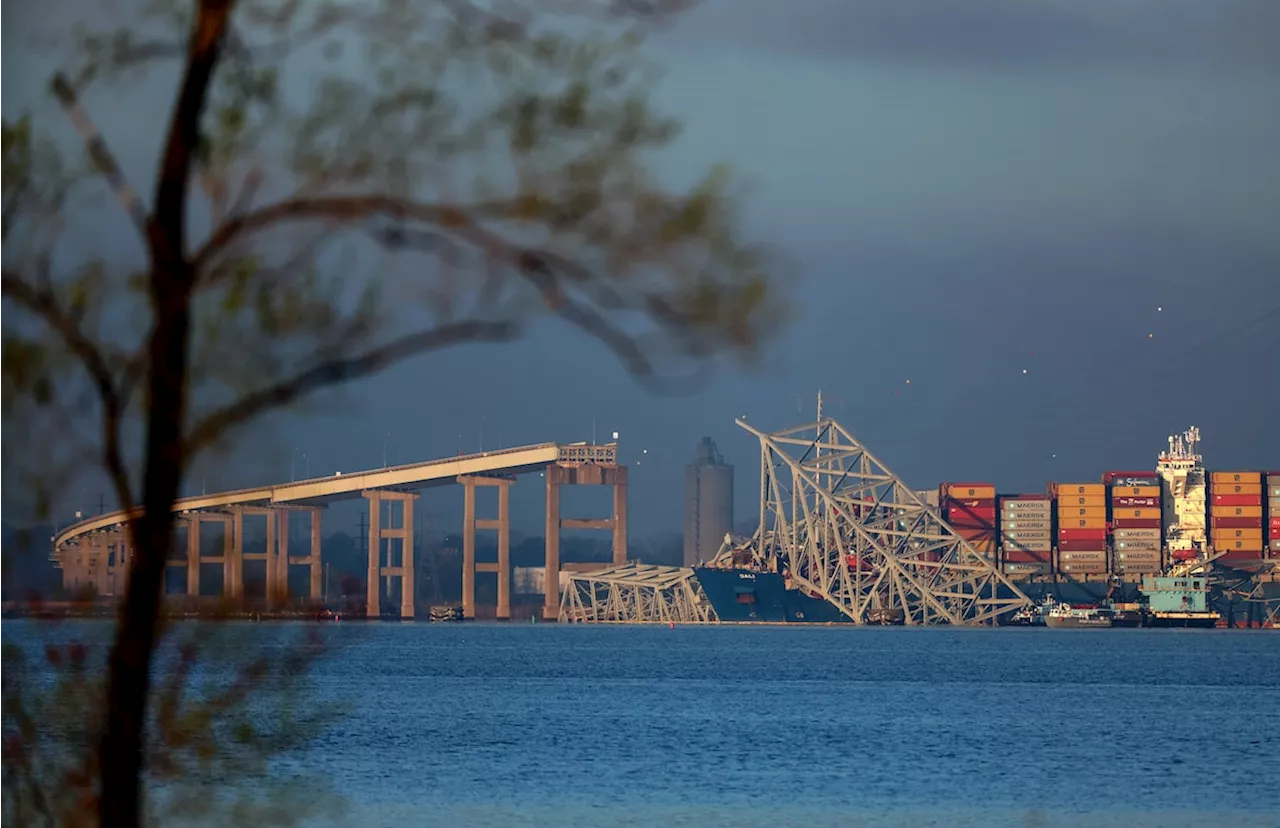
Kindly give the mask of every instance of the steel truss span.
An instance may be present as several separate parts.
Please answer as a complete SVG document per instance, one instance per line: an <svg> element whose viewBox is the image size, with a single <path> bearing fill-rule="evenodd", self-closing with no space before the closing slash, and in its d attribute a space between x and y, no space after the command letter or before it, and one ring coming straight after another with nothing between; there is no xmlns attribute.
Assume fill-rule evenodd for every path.
<svg viewBox="0 0 1280 828"><path fill-rule="evenodd" d="M1032 602L995 565L955 532L941 517L835 420L819 416L816 422L773 433L762 433L739 418L736 423L759 439L761 450L761 519L754 540L758 557L787 569L794 585L833 604L855 624L875 621L886 613L902 613L906 624L984 624Z"/></svg>
<svg viewBox="0 0 1280 828"><path fill-rule="evenodd" d="M718 617L694 576L693 569L637 564L628 564L590 572L574 573L563 590L559 620L568 623L703 623L718 621Z"/></svg>

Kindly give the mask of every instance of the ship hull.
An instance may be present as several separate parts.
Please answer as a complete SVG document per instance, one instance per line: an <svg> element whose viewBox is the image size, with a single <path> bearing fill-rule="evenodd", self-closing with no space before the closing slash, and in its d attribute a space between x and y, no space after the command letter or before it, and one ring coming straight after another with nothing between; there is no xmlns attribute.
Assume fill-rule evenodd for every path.
<svg viewBox="0 0 1280 828"><path fill-rule="evenodd" d="M1111 618L1095 617L1057 617L1047 616L1045 620L1046 626L1050 628L1109 628L1113 627Z"/></svg>
<svg viewBox="0 0 1280 828"><path fill-rule="evenodd" d="M726 569L695 567L695 576L713 607L720 621L734 623L848 623L850 619L828 602L805 595L797 590L788 589L781 574L743 569Z"/></svg>

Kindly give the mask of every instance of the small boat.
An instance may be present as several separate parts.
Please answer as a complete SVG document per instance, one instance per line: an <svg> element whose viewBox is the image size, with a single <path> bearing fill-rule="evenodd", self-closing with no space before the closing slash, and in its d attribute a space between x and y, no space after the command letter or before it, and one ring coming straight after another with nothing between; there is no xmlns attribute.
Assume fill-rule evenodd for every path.
<svg viewBox="0 0 1280 828"><path fill-rule="evenodd" d="M1045 615L1045 625L1051 628L1109 628L1113 626L1113 615L1109 609L1091 605L1075 605L1063 603L1057 603L1048 609Z"/></svg>

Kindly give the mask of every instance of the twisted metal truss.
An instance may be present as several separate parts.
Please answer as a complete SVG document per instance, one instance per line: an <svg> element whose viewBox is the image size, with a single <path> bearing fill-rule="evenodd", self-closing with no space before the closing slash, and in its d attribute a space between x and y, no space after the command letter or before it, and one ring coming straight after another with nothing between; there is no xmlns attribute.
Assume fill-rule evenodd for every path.
<svg viewBox="0 0 1280 828"><path fill-rule="evenodd" d="M718 617L697 581L692 569L638 564L628 564L590 572L572 574L563 592L559 618L561 622L594 623L703 623L717 621Z"/></svg>
<svg viewBox="0 0 1280 828"><path fill-rule="evenodd" d="M780 563L798 587L835 605L855 623L866 623L888 612L902 611L906 624L981 624L1032 602L987 557L983 556L941 519L940 515L869 452L840 423L820 415L817 422L770 434L759 431L740 419L736 423L761 441L761 521L753 544L760 559Z"/></svg>

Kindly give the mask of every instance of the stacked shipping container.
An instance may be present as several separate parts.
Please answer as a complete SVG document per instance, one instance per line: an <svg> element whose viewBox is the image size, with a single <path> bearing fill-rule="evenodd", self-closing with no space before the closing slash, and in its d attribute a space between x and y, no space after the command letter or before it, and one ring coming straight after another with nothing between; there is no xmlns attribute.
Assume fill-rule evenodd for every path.
<svg viewBox="0 0 1280 828"><path fill-rule="evenodd" d="M1162 481L1158 474L1147 472L1109 472L1102 477L1111 488L1111 509L1112 543L1114 554L1114 572L1118 574L1158 574L1163 568L1162 553L1163 540L1162 527Z"/></svg>
<svg viewBox="0 0 1280 828"><path fill-rule="evenodd" d="M1000 496L999 527L1004 571L1011 574L1049 574L1052 570L1052 527L1051 500L1049 495L1034 495Z"/></svg>
<svg viewBox="0 0 1280 828"><path fill-rule="evenodd" d="M945 521L981 555L994 559L996 554L995 526L996 522L996 498L994 485L985 483L943 483L940 489L940 501L944 506Z"/></svg>
<svg viewBox="0 0 1280 828"><path fill-rule="evenodd" d="M1056 497L1058 530L1057 535L1057 572L1070 575L1084 575L1105 574L1107 570L1107 528L1105 490L1104 484L1051 484L1051 495Z"/></svg>
<svg viewBox="0 0 1280 828"><path fill-rule="evenodd" d="M1227 552L1222 559L1226 564L1238 563L1247 564L1263 557L1263 511L1262 474L1258 472L1213 472L1211 476L1210 497L1210 542L1215 550Z"/></svg>
<svg viewBox="0 0 1280 828"><path fill-rule="evenodd" d="M1268 535L1270 550L1270 558L1275 559L1280 559L1280 472L1270 472L1267 476L1267 480L1269 523Z"/></svg>

